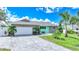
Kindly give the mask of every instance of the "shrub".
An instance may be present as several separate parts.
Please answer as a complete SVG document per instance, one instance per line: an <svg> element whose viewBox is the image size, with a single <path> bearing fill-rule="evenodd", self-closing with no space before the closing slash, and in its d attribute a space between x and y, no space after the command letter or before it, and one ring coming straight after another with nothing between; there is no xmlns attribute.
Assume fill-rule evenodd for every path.
<svg viewBox="0 0 79 59"><path fill-rule="evenodd" d="M8 28L7 33L8 31L8 36L14 36L15 34L16 31L17 33L16 26L12 25L11 24Z"/></svg>
<svg viewBox="0 0 79 59"><path fill-rule="evenodd" d="M53 37L57 39L59 39L59 37L61 34L62 33L58 30L57 30L53 33Z"/></svg>
<svg viewBox="0 0 79 59"><path fill-rule="evenodd" d="M61 24L60 24L57 29L62 33L63 32L63 28Z"/></svg>
<svg viewBox="0 0 79 59"><path fill-rule="evenodd" d="M76 31L70 30L66 31L70 34L74 34L75 32Z"/></svg>

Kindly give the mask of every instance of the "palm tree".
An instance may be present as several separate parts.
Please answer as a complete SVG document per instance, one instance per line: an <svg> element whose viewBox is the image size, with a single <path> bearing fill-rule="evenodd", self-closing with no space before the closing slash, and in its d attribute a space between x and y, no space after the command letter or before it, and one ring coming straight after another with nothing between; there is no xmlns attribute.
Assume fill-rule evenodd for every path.
<svg viewBox="0 0 79 59"><path fill-rule="evenodd" d="M65 37L69 36L67 34L67 27L70 17L70 13L69 15L68 11L66 11L64 12L59 14L62 18L63 19L62 22L64 22L65 30Z"/></svg>
<svg viewBox="0 0 79 59"><path fill-rule="evenodd" d="M74 26L77 22L78 18L76 16L72 16L70 20L70 24L72 25L72 31L73 29L73 24Z"/></svg>

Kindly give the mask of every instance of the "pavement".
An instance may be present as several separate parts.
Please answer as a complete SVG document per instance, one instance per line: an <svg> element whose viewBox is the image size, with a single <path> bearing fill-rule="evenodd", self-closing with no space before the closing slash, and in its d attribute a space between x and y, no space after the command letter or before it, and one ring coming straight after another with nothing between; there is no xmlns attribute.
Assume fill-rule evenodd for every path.
<svg viewBox="0 0 79 59"><path fill-rule="evenodd" d="M20 36L16 37L0 37L0 48L8 48L12 50L10 51L71 51L68 49L63 47L56 44L43 39L38 36Z"/></svg>

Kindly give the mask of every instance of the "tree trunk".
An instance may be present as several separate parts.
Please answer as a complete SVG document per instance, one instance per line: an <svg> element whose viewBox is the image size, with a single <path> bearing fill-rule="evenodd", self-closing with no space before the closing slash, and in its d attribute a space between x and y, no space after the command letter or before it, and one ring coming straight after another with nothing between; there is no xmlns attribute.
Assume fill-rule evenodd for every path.
<svg viewBox="0 0 79 59"><path fill-rule="evenodd" d="M67 24L65 22L65 37L68 37L67 30Z"/></svg>
<svg viewBox="0 0 79 59"><path fill-rule="evenodd" d="M65 36L66 37L68 37L67 31L66 29Z"/></svg>
<svg viewBox="0 0 79 59"><path fill-rule="evenodd" d="M73 23L72 25L72 31L73 29Z"/></svg>

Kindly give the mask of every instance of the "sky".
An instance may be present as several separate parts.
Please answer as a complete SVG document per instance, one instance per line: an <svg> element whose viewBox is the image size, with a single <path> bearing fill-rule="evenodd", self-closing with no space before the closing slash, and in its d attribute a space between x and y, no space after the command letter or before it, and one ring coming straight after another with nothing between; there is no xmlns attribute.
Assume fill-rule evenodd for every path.
<svg viewBox="0 0 79 59"><path fill-rule="evenodd" d="M45 21L55 23L59 23L62 18L63 17L59 16L59 14L65 11L70 11L68 12L72 15L76 15L76 14L79 9L79 8L65 7L7 7L6 10L7 10L7 14L10 20L14 21L15 20L20 20L24 18L26 18L33 21Z"/></svg>

